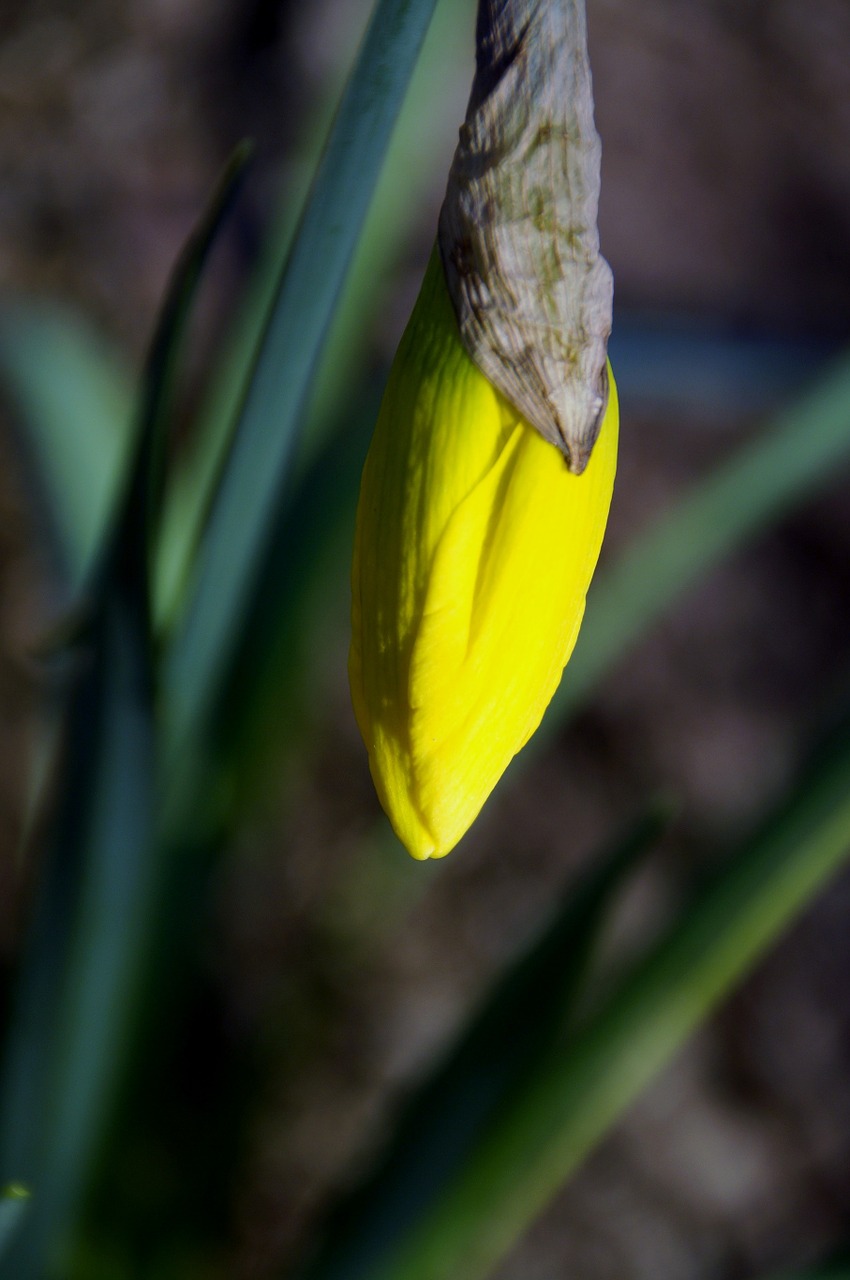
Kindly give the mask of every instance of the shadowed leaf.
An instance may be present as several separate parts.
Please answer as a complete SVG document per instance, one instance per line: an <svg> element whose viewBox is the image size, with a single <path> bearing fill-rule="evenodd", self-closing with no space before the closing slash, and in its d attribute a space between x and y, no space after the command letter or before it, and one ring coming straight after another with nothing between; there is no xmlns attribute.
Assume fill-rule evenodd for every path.
<svg viewBox="0 0 850 1280"><path fill-rule="evenodd" d="M517 1085L552 1048L568 1039L571 1014L598 936L621 887L659 837L670 818L669 805L659 804L617 845L593 863L583 879L565 897L549 924L505 971L447 1055L409 1102L383 1161L372 1180L342 1206L327 1228L325 1249L307 1272L310 1280L349 1280L368 1275L386 1250L409 1229L460 1166Z"/></svg>

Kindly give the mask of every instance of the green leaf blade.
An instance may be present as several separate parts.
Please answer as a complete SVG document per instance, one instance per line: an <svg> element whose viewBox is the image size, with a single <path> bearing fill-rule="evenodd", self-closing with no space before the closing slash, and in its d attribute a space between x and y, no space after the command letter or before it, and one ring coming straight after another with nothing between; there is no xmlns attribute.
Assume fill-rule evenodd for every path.
<svg viewBox="0 0 850 1280"><path fill-rule="evenodd" d="M575 650L543 726L544 736L577 708L611 666L650 628L676 598L772 519L776 519L850 461L850 361L845 356L807 395L778 415L762 435L739 450L679 502L669 514L635 540L618 562L601 572L589 592L587 614Z"/></svg>
<svg viewBox="0 0 850 1280"><path fill-rule="evenodd" d="M205 262L232 198L247 153L238 149L209 207L176 265L155 334L143 381L133 460L93 578L93 612L81 641L88 649L69 705L66 764L53 841L46 857L21 973L0 1089L0 1177L23 1179L35 1188L34 1206L10 1246L9 1271L18 1280L37 1280L59 1268L105 1129L123 1061L139 977L144 967L157 888L157 748L154 709L154 670L150 615L149 551L159 513L160 463L172 416L179 360Z"/></svg>
<svg viewBox="0 0 850 1280"><path fill-rule="evenodd" d="M37 1280L52 1266L83 1194L111 1100L123 1043L123 1031L148 907L153 803L154 753L147 637L134 604L122 598L106 601L93 638L93 667L76 692L70 719L69 748L75 764L67 775L55 838L43 868L39 910L32 923L0 1092L0 1167L34 1187L33 1207L9 1248L9 1272L21 1280Z"/></svg>
<svg viewBox="0 0 850 1280"><path fill-rule="evenodd" d="M537 935L507 967L449 1051L408 1103L388 1150L371 1180L342 1205L328 1227L326 1247L307 1272L309 1280L353 1280L370 1275L381 1255L411 1227L466 1158L478 1138L528 1072L556 1043L563 1043L590 957L603 925L621 889L669 823L672 807L660 801L611 849L603 850Z"/></svg>
<svg viewBox="0 0 850 1280"><path fill-rule="evenodd" d="M336 301L364 219L399 107L433 11L435 0L379 0L338 112L281 283L243 404L237 430L206 529L188 610L166 659L165 679L173 741L182 744L209 712L237 636L305 410L307 393Z"/></svg>
<svg viewBox="0 0 850 1280"><path fill-rule="evenodd" d="M391 1258L368 1274L376 1280L481 1280L510 1248L575 1167L736 981L740 980L850 854L850 746L845 742L833 759L804 781L789 801L704 892L565 1049L557 1047L494 1121L460 1174L445 1187L440 1201Z"/></svg>

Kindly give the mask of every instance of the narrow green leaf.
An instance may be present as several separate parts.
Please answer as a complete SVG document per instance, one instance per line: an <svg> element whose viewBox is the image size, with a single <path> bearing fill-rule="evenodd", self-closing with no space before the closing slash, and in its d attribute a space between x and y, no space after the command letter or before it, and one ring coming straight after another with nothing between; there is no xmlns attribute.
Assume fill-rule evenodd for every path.
<svg viewBox="0 0 850 1280"><path fill-rule="evenodd" d="M403 247L415 229L422 226L422 213L444 183L456 143L458 125L466 110L471 70L474 64L475 0L448 0L438 3L388 149L387 156L318 367L309 407L307 442L324 442L328 423L335 423L350 410L351 392L375 335L375 320Z"/></svg>
<svg viewBox="0 0 850 1280"><path fill-rule="evenodd" d="M339 108L268 323L199 554L188 610L166 655L165 686L171 749L176 760L208 714L239 632L304 413L308 389L337 297L366 213L397 113L436 0L380 0Z"/></svg>
<svg viewBox="0 0 850 1280"><path fill-rule="evenodd" d="M616 563L599 574L589 593L586 617L577 646L542 729L549 733L586 698L603 674L649 629L671 602L753 534L778 517L850 462L850 361L845 357L804 397L776 417L766 433L737 452L646 533L638 537Z"/></svg>
<svg viewBox="0 0 850 1280"><path fill-rule="evenodd" d="M498 1262L582 1159L714 1006L749 970L850 854L850 746L846 741L827 763L819 766L759 834L734 859L643 961L626 976L619 989L564 1047L555 1045L502 1107L459 1174L445 1185L437 1202L399 1248L368 1274L376 1280L478 1280Z"/></svg>
<svg viewBox="0 0 850 1280"><path fill-rule="evenodd" d="M37 1280L56 1271L104 1130L132 1016L137 981L144 958L157 877L154 817L156 804L154 706L149 607L149 550L159 506L161 456L173 406L176 372L194 298L208 252L230 202L246 156L244 147L235 154L208 210L177 264L151 349L143 383L134 462L94 582L94 609L81 656L83 671L71 700L67 739L68 760L53 842L45 859L19 984L0 1088L0 1177L23 1179L37 1190L34 1207L10 1248L9 1273L19 1280Z"/></svg>
<svg viewBox="0 0 850 1280"><path fill-rule="evenodd" d="M135 602L121 598L107 602L94 629L90 672L77 691L70 722L69 749L75 764L68 776L60 826L44 872L40 908L35 917L15 1013L19 1039L13 1041L0 1096L0 1166L4 1176L22 1177L36 1190L33 1205L10 1247L8 1267L17 1280L36 1280L55 1272L67 1231L88 1181L91 1164L111 1103L149 906L152 870L151 823L154 802L152 705L145 634Z"/></svg>
<svg viewBox="0 0 850 1280"><path fill-rule="evenodd" d="M126 464L132 425L132 380L117 354L81 317L52 304L7 299L0 306L0 375L16 409L15 419L50 531L56 539L60 567L68 577L71 594L81 585L104 534Z"/></svg>
<svg viewBox="0 0 850 1280"><path fill-rule="evenodd" d="M309 1280L349 1280L368 1275L383 1253L408 1230L462 1163L487 1124L491 1123L511 1091L552 1045L563 1042L596 940L621 887L669 822L670 808L666 803L655 806L613 849L604 852L526 949L509 965L459 1039L409 1103L382 1162L372 1179L343 1205L328 1225L325 1247L308 1271Z"/></svg>
<svg viewBox="0 0 850 1280"><path fill-rule="evenodd" d="M165 447L174 410L179 369L196 296L210 252L236 196L253 149L251 142L243 142L235 148L222 173L207 207L183 248L174 269L154 334L143 374L137 437L137 456L131 469L121 516L124 524L115 541L122 555L135 555L145 579L145 599L152 605L152 593L148 580L153 580L154 561L163 499Z"/></svg>
<svg viewBox="0 0 850 1280"><path fill-rule="evenodd" d="M155 573L154 594L154 615L157 632L165 635L175 623L191 573L191 568L238 419L239 413L297 225L297 213L307 198L310 177L320 158L323 138L331 125L332 105L330 101L310 117L307 139L289 160L285 198L274 215L256 263L224 340L224 349L205 382L201 402L186 449L167 491ZM333 100L338 97L340 86L334 86Z"/></svg>

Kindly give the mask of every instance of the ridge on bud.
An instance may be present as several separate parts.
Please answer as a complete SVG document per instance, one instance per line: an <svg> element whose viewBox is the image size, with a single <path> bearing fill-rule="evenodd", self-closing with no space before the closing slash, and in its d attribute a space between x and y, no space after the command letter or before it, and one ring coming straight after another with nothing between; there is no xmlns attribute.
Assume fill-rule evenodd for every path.
<svg viewBox="0 0 850 1280"><path fill-rule="evenodd" d="M415 858L442 857L462 838L510 761L537 728L575 644L607 520L616 466L618 407L613 377L599 437L582 475L571 473L558 449L528 424L471 360L463 346L439 254L435 248L418 299L395 358L364 470L357 516L352 581L352 637L349 666L353 704L378 794L399 838Z"/></svg>

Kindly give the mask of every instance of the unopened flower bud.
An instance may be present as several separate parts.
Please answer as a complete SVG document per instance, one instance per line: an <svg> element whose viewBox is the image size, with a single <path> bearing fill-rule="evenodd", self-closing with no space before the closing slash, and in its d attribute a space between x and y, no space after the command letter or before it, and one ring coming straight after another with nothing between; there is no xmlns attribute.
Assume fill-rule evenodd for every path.
<svg viewBox="0 0 850 1280"><path fill-rule="evenodd" d="M477 368L462 346L439 255L435 250L392 369L363 475L355 539L350 677L354 706L379 797L400 839L417 859L445 855L469 828L506 766L535 730L558 684L577 637L608 514L616 464L618 410L613 378L598 441L582 475L571 473L560 452L535 431Z"/></svg>
<svg viewBox="0 0 850 1280"><path fill-rule="evenodd" d="M443 856L462 838L507 765L536 729L573 649L605 528L615 474L618 421L617 394L606 358L612 303L611 271L599 252L597 225L600 147L594 127L583 0L479 0L476 75L440 218L438 243L393 366L363 476L356 530L350 675L354 705L378 793L398 835L416 858Z"/></svg>

